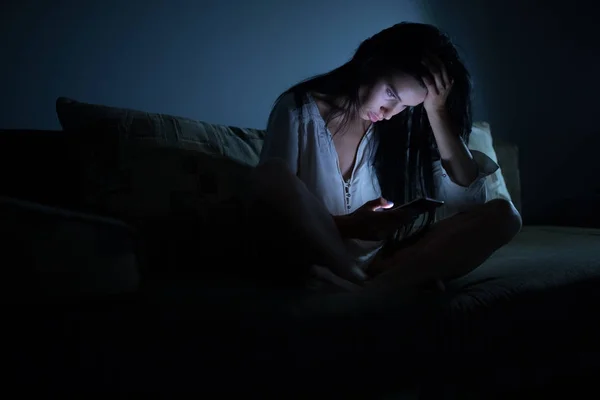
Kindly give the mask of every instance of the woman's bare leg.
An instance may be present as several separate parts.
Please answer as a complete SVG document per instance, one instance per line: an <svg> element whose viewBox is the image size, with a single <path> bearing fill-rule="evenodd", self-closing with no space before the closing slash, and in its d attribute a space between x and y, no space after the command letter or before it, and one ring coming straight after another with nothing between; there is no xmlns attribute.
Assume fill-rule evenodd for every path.
<svg viewBox="0 0 600 400"><path fill-rule="evenodd" d="M521 230L521 216L510 202L498 199L474 207L467 212L461 213L437 223L419 240L414 244L398 251L390 257L377 263L367 272L374 277L367 285L373 288L387 288L412 287L436 280L445 280L465 275L479 266L497 250L512 239Z"/></svg>
<svg viewBox="0 0 600 400"><path fill-rule="evenodd" d="M296 239L301 238L302 243L297 244L298 257L309 259L314 263L328 268L340 276L351 281L362 281L365 277L364 273L355 265L354 261L347 252L346 246L332 217L322 204L318 200L295 175L291 173L284 163L277 161L270 161L257 167L253 172L253 176L251 181L254 199L271 208L275 214L284 219L279 223L294 229Z"/></svg>

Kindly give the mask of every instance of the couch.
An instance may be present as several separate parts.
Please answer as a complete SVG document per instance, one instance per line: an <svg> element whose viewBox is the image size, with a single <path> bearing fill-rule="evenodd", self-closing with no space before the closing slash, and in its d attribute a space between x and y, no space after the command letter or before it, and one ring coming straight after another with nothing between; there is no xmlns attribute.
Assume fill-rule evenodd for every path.
<svg viewBox="0 0 600 400"><path fill-rule="evenodd" d="M402 398L402 393L423 398L514 398L515 394L591 390L600 362L596 316L600 303L600 228L562 227L547 225L525 226L515 239L468 276L449 282L444 293L421 293L413 297L363 301L349 293L311 293L293 286L265 284L253 278L249 265L282 267L276 255L241 250L240 241L269 225L243 223L239 200L247 190L247 174L257 162L265 131L216 125L186 118L94 104L59 97L56 106L61 131L4 130L0 132L2 179L0 203L6 249L3 299L7 331L5 363L10 366L10 383L36 391L151 392L170 397L187 393L258 393L278 396L325 395L377 398ZM469 147L488 153L502 167L485 182L489 198L504 197L521 209L517 147L493 140L488 123L475 123Z"/></svg>

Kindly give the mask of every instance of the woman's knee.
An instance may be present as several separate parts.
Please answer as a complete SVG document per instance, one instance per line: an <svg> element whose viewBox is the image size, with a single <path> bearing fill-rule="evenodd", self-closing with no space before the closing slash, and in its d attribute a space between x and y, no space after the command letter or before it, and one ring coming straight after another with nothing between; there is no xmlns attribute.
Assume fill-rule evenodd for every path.
<svg viewBox="0 0 600 400"><path fill-rule="evenodd" d="M503 199L495 199L485 203L487 220L490 222L490 228L495 230L505 242L509 241L522 229L522 222L521 215L510 201Z"/></svg>

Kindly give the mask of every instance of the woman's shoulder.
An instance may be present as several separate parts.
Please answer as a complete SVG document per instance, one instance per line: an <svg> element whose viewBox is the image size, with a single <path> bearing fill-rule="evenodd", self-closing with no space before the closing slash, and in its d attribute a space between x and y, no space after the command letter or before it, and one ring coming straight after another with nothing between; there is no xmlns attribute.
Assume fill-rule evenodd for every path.
<svg viewBox="0 0 600 400"><path fill-rule="evenodd" d="M272 113L287 113L299 118L310 119L315 118L319 113L319 109L317 104L310 94L293 92L286 92L277 99L272 111Z"/></svg>

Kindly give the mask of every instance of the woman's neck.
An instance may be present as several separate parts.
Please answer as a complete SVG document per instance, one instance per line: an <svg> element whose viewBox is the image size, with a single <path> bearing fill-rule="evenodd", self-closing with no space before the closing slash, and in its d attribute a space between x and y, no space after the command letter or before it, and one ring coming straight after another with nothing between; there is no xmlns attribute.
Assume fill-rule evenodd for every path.
<svg viewBox="0 0 600 400"><path fill-rule="evenodd" d="M333 131L339 127L343 120L345 114L336 115L331 118L331 113L334 112L334 106L343 110L346 105L346 99L342 97L332 98L331 96L316 92L312 92L311 95L316 101L321 115L326 122L329 129ZM368 130L372 123L369 121L364 120L358 116L355 116L349 120L344 130L361 131L366 132Z"/></svg>

